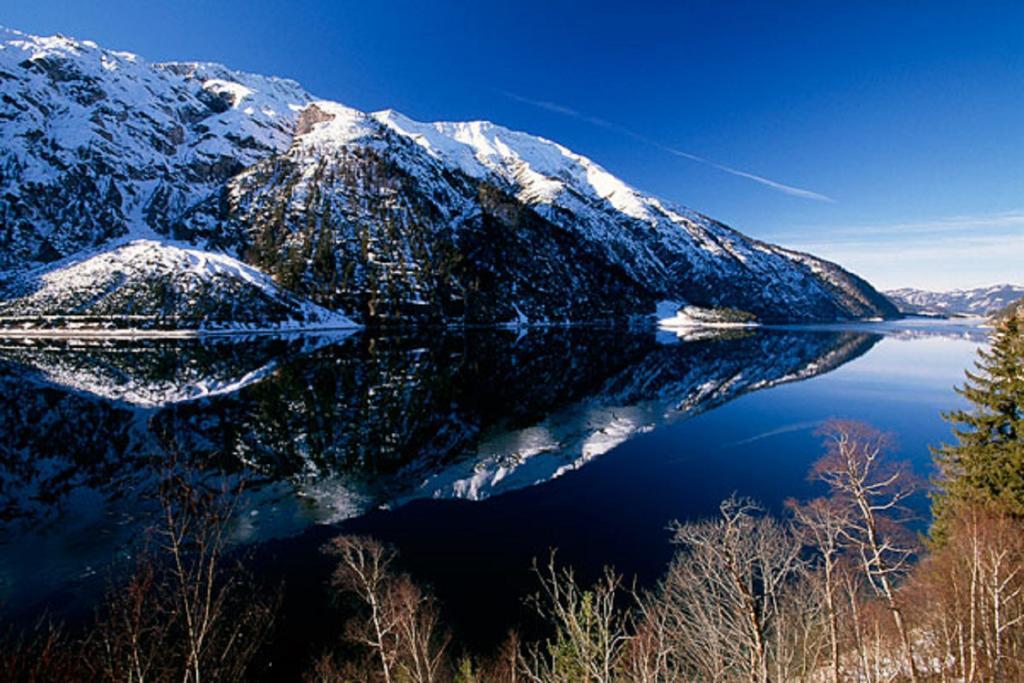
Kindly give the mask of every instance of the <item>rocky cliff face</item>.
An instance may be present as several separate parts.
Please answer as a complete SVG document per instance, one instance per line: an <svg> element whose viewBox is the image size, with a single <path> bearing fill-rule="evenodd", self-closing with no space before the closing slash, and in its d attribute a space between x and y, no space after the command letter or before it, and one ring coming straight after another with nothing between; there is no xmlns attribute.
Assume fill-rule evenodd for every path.
<svg viewBox="0 0 1024 683"><path fill-rule="evenodd" d="M553 142L484 122L423 124L391 111L368 114L312 97L293 81L239 73L214 64L149 64L137 56L62 37L41 38L4 30L0 37L0 280L9 282L1 297L10 300L24 295L23 272L73 256L91 256L135 240L167 241L236 258L271 275L282 289L365 323L422 322L465 324L586 322L653 313L659 300L744 311L763 321L829 320L896 315L893 305L862 280L833 264L754 240L702 215L640 193L589 160Z"/></svg>
<svg viewBox="0 0 1024 683"><path fill-rule="evenodd" d="M0 28L0 262L0 271L51 261L125 237L188 237L203 247L223 244L216 219L225 183L242 169L289 145L297 111L311 99L295 82L233 72L213 64L150 64L135 55L101 49L91 42L60 37L39 38Z"/></svg>

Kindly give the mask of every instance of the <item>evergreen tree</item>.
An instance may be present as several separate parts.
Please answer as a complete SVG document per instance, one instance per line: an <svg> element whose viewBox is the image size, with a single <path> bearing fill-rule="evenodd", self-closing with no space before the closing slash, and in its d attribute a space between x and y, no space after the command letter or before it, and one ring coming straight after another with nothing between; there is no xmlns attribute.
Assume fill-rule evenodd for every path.
<svg viewBox="0 0 1024 683"><path fill-rule="evenodd" d="M939 467L938 491L933 500L935 519L932 535L940 539L949 516L956 505L969 502L995 506L1014 515L1024 517L1024 315L1013 315L999 321L992 335L990 350L980 349L975 371L966 371L966 383L956 391L972 404L967 410L957 410L944 414L944 418L953 424L957 443L944 445L933 451Z"/></svg>

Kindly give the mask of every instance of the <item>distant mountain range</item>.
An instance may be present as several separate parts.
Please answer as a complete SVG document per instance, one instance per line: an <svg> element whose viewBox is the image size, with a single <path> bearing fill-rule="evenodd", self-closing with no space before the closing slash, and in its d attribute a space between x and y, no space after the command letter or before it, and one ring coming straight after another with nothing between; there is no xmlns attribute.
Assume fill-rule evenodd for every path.
<svg viewBox="0 0 1024 683"><path fill-rule="evenodd" d="M752 239L710 218L637 191L592 161L554 142L485 122L419 123L390 110L370 114L316 98L293 81L236 72L212 63L148 63L140 57L61 36L38 37L0 28L0 316L6 325L195 328L341 326L357 323L534 324L598 321L652 315L661 304L741 311L760 321L825 321L898 315L895 307L864 280L827 261Z"/></svg>
<svg viewBox="0 0 1024 683"><path fill-rule="evenodd" d="M1008 284L1002 284L989 287L964 290L953 290L945 292L938 292L909 288L891 290L884 292L900 311L907 314L930 315L990 316L997 314L1024 296L1024 286Z"/></svg>

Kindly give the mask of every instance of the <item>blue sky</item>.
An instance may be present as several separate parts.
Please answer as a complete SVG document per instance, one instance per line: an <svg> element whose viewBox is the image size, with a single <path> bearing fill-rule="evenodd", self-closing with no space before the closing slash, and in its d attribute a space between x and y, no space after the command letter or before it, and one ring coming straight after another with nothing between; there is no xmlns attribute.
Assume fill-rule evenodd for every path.
<svg viewBox="0 0 1024 683"><path fill-rule="evenodd" d="M915 286L942 289L1024 279L1024 2L888 2L879 4L826 2L529 2L374 2L226 0L215 2L63 2L7 0L0 9L1 24L36 34L62 33L137 53L150 60L211 60L240 69L295 78L316 95L366 110L393 108L420 120L483 118L556 140L592 158L636 187L704 212L751 235L833 258L882 287Z"/></svg>

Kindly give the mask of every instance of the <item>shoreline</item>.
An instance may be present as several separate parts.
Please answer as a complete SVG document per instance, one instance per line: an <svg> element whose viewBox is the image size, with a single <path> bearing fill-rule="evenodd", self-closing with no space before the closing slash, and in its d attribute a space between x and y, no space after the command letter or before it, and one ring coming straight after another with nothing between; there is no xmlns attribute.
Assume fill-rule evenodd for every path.
<svg viewBox="0 0 1024 683"><path fill-rule="evenodd" d="M85 339L192 339L206 337L244 336L257 335L263 336L316 334L334 332L345 332L352 333L365 329L361 326L324 325L275 328L242 328L205 330L201 329L161 330L129 329L113 329L109 330L57 328L49 329L8 329L0 328L0 339L31 339L35 338L72 339L78 338Z"/></svg>
<svg viewBox="0 0 1024 683"><path fill-rule="evenodd" d="M956 327L981 331L991 326L988 318L944 318L907 316L902 318L788 323L709 322L689 321L684 325L649 319L629 319L621 321L547 321L527 322L511 325L504 323L485 325L452 324L448 325L414 325L370 327L359 325L300 325L292 327L265 327L210 329L197 328L153 330L135 328L109 329L38 328L26 329L0 327L0 339L191 339L207 337L302 335L342 332L352 333L368 331L388 333L437 330L450 331L477 329L487 330L524 331L555 328L574 329L628 327L632 328L649 326L653 331L678 332L692 330L731 331L743 330L819 331L835 330L883 332L889 330L895 332L911 330L915 328Z"/></svg>

